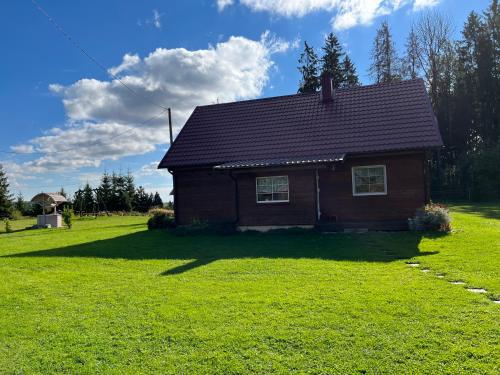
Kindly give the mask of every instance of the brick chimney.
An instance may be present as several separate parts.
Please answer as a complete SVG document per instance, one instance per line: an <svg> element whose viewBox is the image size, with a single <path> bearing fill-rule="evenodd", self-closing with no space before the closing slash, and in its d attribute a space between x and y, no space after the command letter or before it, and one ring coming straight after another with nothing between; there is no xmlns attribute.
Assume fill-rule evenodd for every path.
<svg viewBox="0 0 500 375"><path fill-rule="evenodd" d="M329 74L330 73L324 72L321 77L321 99L323 103L333 102L333 93L332 80Z"/></svg>

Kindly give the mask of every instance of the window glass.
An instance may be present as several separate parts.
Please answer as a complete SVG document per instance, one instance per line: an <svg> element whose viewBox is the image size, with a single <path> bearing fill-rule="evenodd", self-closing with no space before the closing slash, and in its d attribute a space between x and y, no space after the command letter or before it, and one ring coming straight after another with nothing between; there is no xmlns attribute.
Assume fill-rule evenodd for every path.
<svg viewBox="0 0 500 375"><path fill-rule="evenodd" d="M353 167L352 171L353 175L353 195L379 195L387 193L386 182L386 174L385 166L363 166L361 167Z"/></svg>
<svg viewBox="0 0 500 375"><path fill-rule="evenodd" d="M288 176L272 176L270 177L258 177L256 180L256 186L257 202L288 202L289 198L289 193Z"/></svg>

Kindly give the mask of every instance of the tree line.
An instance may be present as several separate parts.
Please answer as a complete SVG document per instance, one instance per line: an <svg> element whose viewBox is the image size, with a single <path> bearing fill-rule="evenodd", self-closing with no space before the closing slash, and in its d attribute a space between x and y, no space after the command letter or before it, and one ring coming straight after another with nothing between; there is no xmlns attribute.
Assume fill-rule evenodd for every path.
<svg viewBox="0 0 500 375"><path fill-rule="evenodd" d="M136 187L133 175L128 172L126 175L113 173L111 174L104 172L98 187L92 188L88 182L83 188L76 191L73 198L73 208L75 212L82 212L88 213L100 211L120 211L129 212L134 211L141 212L145 212L154 207L163 207L163 202L158 192L148 194L142 186Z"/></svg>
<svg viewBox="0 0 500 375"><path fill-rule="evenodd" d="M434 198L469 198L484 199L497 198L500 192L500 9L497 0L493 0L482 13L470 12L457 41L452 39L453 26L448 18L436 12L423 13L413 24L402 49L397 50L388 21L383 21L376 32L371 49L369 74L375 84L420 78L424 80L443 139L444 147L432 153L431 166L432 194ZM324 60L321 71L318 67L319 61L307 43L304 43L304 50L299 59L301 78L298 92L313 92L318 90L320 73L327 71L333 79L335 88L352 85L346 81L345 64L335 57L342 53L338 40L331 34L326 38L324 50L330 64L326 70Z"/></svg>
<svg viewBox="0 0 500 375"><path fill-rule="evenodd" d="M151 208L164 207L164 204L158 192L148 194L142 186L136 187L134 178L129 172L126 175L114 173L110 174L104 172L98 186L94 188L88 183L74 193L72 199L62 187L59 193L67 198L74 211L81 214L108 211L119 211L128 212L135 211L143 213L148 212ZM0 219L5 218L12 218L18 216L34 216L42 213L42 208L38 205L34 205L27 203L20 192L15 199L9 191L9 183L5 171L0 163ZM168 202L165 207L172 208L172 203Z"/></svg>

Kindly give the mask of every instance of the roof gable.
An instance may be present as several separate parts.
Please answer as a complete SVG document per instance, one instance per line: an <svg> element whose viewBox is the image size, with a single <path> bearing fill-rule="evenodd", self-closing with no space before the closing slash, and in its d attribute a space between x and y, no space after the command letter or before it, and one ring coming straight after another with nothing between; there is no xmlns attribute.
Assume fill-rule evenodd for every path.
<svg viewBox="0 0 500 375"><path fill-rule="evenodd" d="M160 164L158 168L174 168L191 166L216 165L250 160L254 161L284 159L329 159L344 154L439 147L442 143L437 124L422 79L391 83L339 89L335 91L333 103L321 102L319 93L291 95L197 107Z"/></svg>

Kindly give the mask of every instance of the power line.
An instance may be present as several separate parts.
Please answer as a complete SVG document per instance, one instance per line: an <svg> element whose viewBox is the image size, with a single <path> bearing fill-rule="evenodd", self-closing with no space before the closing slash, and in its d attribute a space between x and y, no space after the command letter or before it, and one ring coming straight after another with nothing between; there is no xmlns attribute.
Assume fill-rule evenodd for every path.
<svg viewBox="0 0 500 375"><path fill-rule="evenodd" d="M142 95L125 83L117 76L111 72L102 64L88 52L67 32L56 22L54 18L49 15L47 11L38 4L36 0L31 0L36 9L41 13L51 22L58 32L59 32L75 47L79 50L89 59L108 75L119 82L123 86L135 95L142 98L147 100L154 105L167 111L167 108L158 103L154 101L150 98Z"/></svg>

